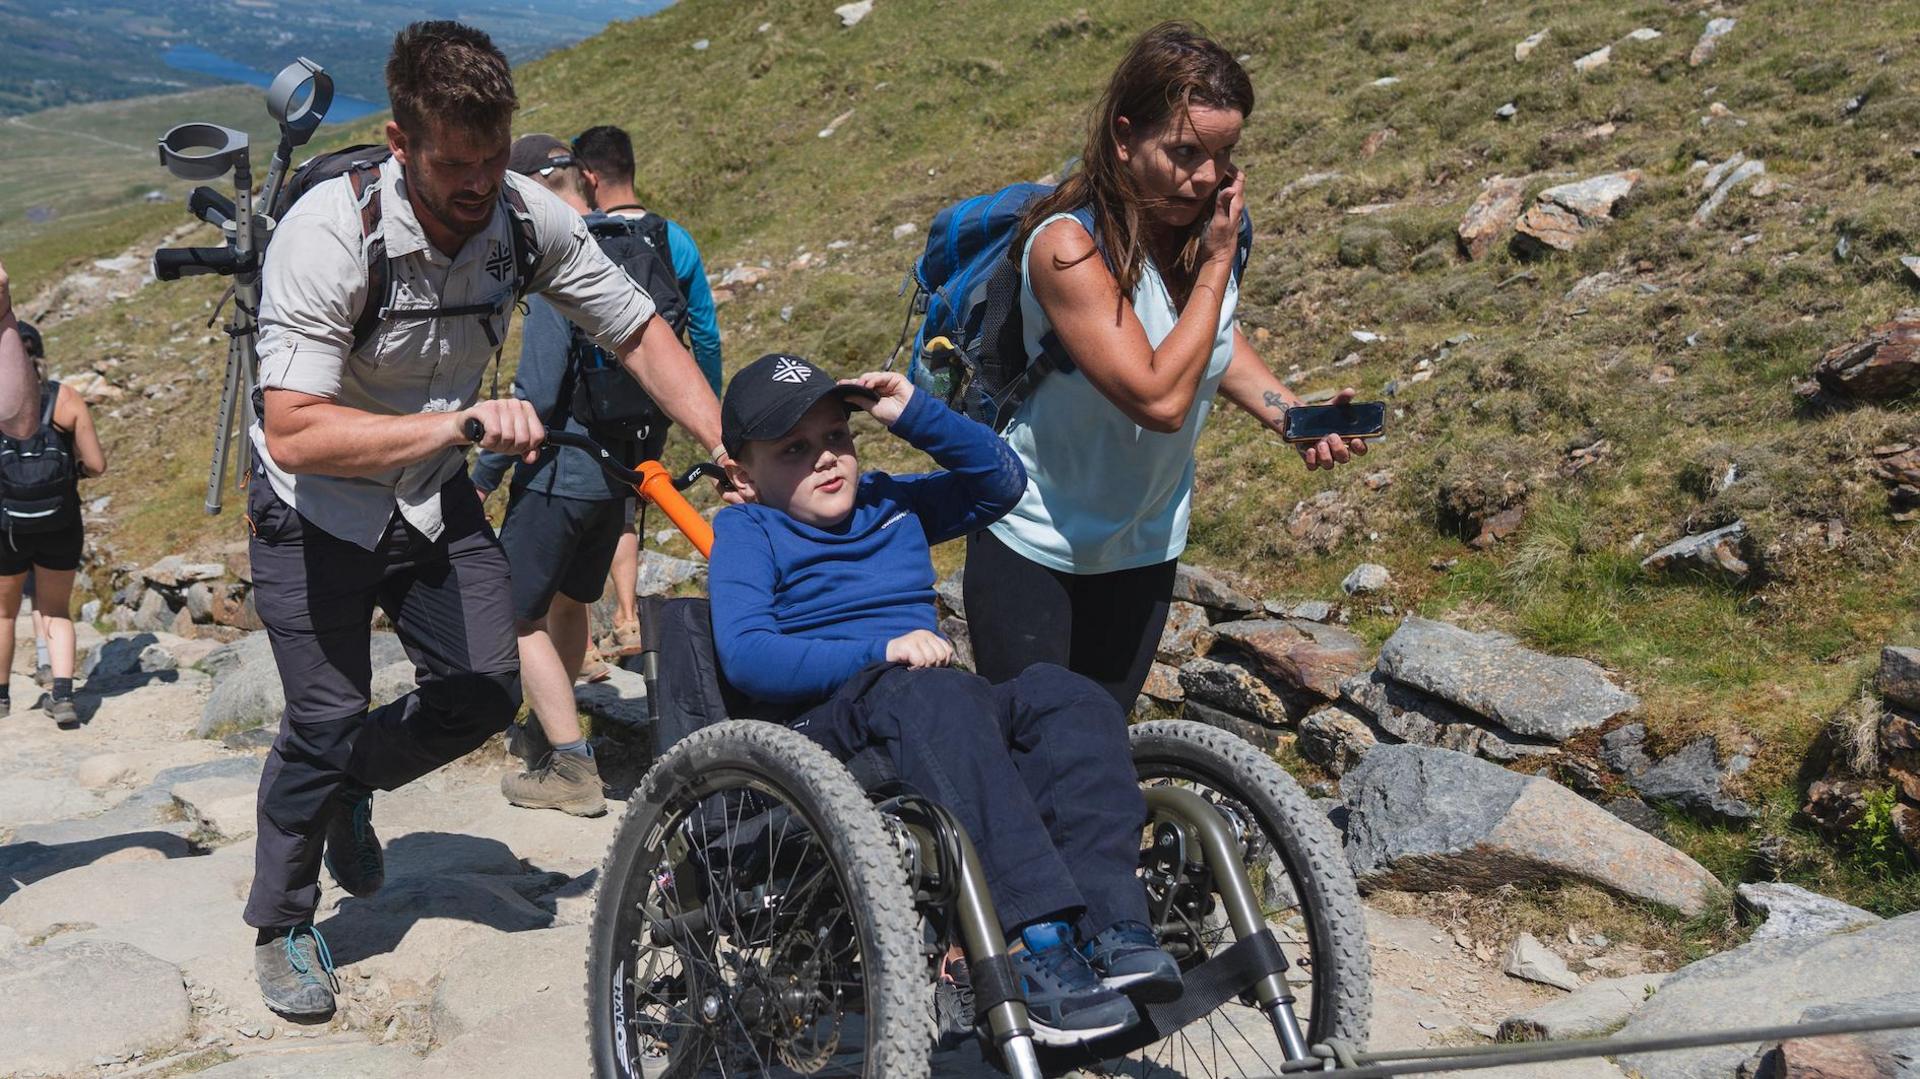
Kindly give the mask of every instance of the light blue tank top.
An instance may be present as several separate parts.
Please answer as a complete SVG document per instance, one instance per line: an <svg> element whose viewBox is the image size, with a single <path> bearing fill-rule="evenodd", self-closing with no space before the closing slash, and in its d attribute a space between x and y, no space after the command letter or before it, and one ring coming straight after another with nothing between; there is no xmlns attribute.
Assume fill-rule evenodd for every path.
<svg viewBox="0 0 1920 1079"><path fill-rule="evenodd" d="M1077 371L1048 373L1016 413L1003 434L1029 473L1027 487L1017 506L990 529L1000 541L1032 561L1070 574L1097 574L1156 564L1178 558L1186 545L1197 441L1233 352L1238 283L1231 279L1223 298L1212 353L1186 420L1178 431L1166 434L1148 431L1134 423ZM1150 344L1157 348L1175 326L1179 312L1156 266L1148 259L1131 300ZM1039 343L1053 328L1033 293L1026 266L1039 233L1073 217L1064 213L1047 218L1028 240L1022 255L1021 304L1028 357L1040 355Z"/></svg>

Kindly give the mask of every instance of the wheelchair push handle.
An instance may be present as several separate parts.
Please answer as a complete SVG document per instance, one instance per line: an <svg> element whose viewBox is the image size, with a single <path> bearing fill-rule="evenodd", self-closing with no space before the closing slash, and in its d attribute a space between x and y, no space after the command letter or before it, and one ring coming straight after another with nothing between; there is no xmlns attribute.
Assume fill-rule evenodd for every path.
<svg viewBox="0 0 1920 1079"><path fill-rule="evenodd" d="M657 461L641 461L637 470L622 466L609 451L587 436L561 430L547 429L545 445L576 448L590 455L607 475L634 488L642 498L661 508L675 527L705 556L710 556L713 540L712 526L680 493L703 478L714 478L724 490L731 490L732 486L723 469L715 463L701 462L689 468L676 478ZM462 431L470 442L477 443L485 436L485 427L478 418L469 417Z"/></svg>

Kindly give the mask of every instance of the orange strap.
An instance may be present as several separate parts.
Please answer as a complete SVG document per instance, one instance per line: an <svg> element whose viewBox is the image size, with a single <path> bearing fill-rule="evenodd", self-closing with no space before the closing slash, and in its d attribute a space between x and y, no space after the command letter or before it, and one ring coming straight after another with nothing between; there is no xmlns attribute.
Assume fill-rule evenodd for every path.
<svg viewBox="0 0 1920 1079"><path fill-rule="evenodd" d="M636 488L640 496L659 507L678 530L683 533L703 556L710 557L713 543L713 533L710 524L674 487L672 477L658 461L648 460L640 463L637 469L642 475L642 481Z"/></svg>

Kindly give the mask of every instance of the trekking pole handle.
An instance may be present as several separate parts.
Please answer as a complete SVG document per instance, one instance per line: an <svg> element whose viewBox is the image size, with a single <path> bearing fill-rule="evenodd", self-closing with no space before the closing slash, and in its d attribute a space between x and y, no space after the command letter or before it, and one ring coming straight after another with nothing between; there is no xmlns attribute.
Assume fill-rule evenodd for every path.
<svg viewBox="0 0 1920 1079"><path fill-rule="evenodd" d="M194 188L189 197L188 204L189 211L196 217L217 228L222 227L234 219L236 212L233 200L208 186L203 185Z"/></svg>
<svg viewBox="0 0 1920 1079"><path fill-rule="evenodd" d="M171 281L181 277L208 274L233 275L242 268L238 255L231 246L206 247L160 248L153 255L153 269L156 280Z"/></svg>

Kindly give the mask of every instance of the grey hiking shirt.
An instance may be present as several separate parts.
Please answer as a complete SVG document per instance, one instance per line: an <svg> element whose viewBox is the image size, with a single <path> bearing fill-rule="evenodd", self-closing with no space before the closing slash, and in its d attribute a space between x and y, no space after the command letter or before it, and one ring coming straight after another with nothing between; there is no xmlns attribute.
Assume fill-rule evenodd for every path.
<svg viewBox="0 0 1920 1079"><path fill-rule="evenodd" d="M484 322L479 316L383 321L362 348L352 348L352 323L370 296L361 220L346 177L328 181L308 192L278 224L263 267L259 385L296 391L384 416L460 411L477 401L494 348L487 331L504 341L512 315L512 227L504 207L450 259L431 246L403 190L401 165L389 160L372 192L384 201L381 221L397 307L404 309L494 303L496 312ZM318 529L374 551L396 512L430 539L444 531L439 490L467 467L465 450L454 446L408 466L361 478L288 473L274 463L260 422L249 432L273 491ZM529 291L540 294L609 350L630 339L654 312L653 300L604 255L577 214L538 182L507 174L528 207L540 261Z"/></svg>
<svg viewBox="0 0 1920 1079"><path fill-rule="evenodd" d="M591 433L571 415L570 401L560 401L566 382L571 325L551 303L532 297L523 326L522 346L512 394L531 403L546 425L582 435ZM546 448L534 465L518 464L512 483L515 489L528 488L548 495L593 501L616 500L634 495L631 487L613 482L587 453L577 448ZM490 492L498 486L506 469L520 459L483 450L473 470L474 486ZM622 464L633 465L634 443L606 446Z"/></svg>

